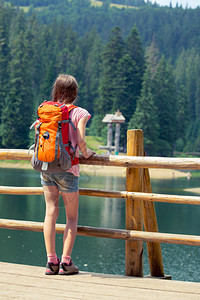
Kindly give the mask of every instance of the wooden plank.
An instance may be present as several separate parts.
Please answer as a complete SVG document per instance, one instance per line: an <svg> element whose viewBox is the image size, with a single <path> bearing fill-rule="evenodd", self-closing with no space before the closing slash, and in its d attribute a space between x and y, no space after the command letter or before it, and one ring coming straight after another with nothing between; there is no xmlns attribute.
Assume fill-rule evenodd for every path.
<svg viewBox="0 0 200 300"><path fill-rule="evenodd" d="M133 283L134 281L134 286L138 288L143 286L145 281L145 285L148 289L150 288L160 290L162 286L162 290L167 291L167 290L183 292L187 293L188 292L192 293L192 291L197 294L200 293L200 283L184 282L181 281L177 282L176 281L160 280L154 278L150 278L130 277L121 275L105 274L85 272L80 271L80 274L73 276L67 276L67 282L80 282L85 283L90 282L101 283L102 279L106 279L108 284L112 283L113 286L121 285L125 287L133 287ZM45 281L53 277L45 276L44 277L45 267L32 266L17 264L2 262L0 262L0 276L4 277L6 274L14 276L15 275L34 278L36 277L40 279L45 277ZM62 281L66 276L54 276L53 275L54 279ZM170 289L168 288L170 285Z"/></svg>
<svg viewBox="0 0 200 300"><path fill-rule="evenodd" d="M125 246L125 274L128 276L143 276L143 243L138 240L136 241L126 241ZM134 200L134 201L128 198L126 200L126 230L135 230L139 231L143 230L143 205L142 201ZM143 155L144 150L143 147L143 134L142 130L127 130L127 156L136 156ZM126 179L126 191L141 192L143 191L143 169L133 168L127 168Z"/></svg>
<svg viewBox="0 0 200 300"><path fill-rule="evenodd" d="M91 158L87 159L80 155L80 164L93 165L97 165L114 166L123 167L146 168L152 168L181 169L200 169L200 162L199 158L189 158L155 157L143 157L142 155L137 157L130 156L114 155L97 155L92 156ZM28 150L12 149L0 149L0 160L23 160L30 161L32 156L32 151L28 154Z"/></svg>
<svg viewBox="0 0 200 300"><path fill-rule="evenodd" d="M82 236L95 237L107 238L128 240L129 241L136 241L155 242L162 243L179 244L196 246L200 246L200 236L190 235L172 234L153 232L147 232L132 230L113 229L101 228L82 226L78 226L78 230L77 234ZM20 221L18 220L0 219L0 228L4 229L21 230L31 231L38 232L43 232L43 222ZM62 234L65 229L65 224L56 224L56 232Z"/></svg>
<svg viewBox="0 0 200 300"><path fill-rule="evenodd" d="M147 249L149 261L149 264L151 276L160 277L164 277L164 270L162 256L161 247L160 243L148 242L147 243ZM156 214L154 204L153 202L143 201L143 207L144 223L144 227L146 231L153 232L158 232L158 227ZM144 169L144 182L143 189L144 187L144 192L148 193L148 192L152 193L150 178L148 169Z"/></svg>
<svg viewBox="0 0 200 300"><path fill-rule="evenodd" d="M40 267L12 264L10 263L0 263L0 295L1 299L59 299L63 298L72 299L139 299L152 300L157 299L172 300L179 299L184 300L188 299L195 300L200 298L200 285L196 283L180 282L147 278L140 278L125 276L103 274L80 272L80 274L73 276L45 276L44 273L45 267Z"/></svg>

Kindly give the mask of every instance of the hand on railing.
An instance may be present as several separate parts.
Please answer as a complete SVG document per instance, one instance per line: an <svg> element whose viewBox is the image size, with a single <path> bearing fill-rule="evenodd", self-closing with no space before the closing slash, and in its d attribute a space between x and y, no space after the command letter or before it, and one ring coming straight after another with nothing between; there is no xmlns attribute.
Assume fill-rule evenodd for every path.
<svg viewBox="0 0 200 300"><path fill-rule="evenodd" d="M83 156L87 159L88 159L94 155L95 154L97 153L89 148L87 148L87 155Z"/></svg>

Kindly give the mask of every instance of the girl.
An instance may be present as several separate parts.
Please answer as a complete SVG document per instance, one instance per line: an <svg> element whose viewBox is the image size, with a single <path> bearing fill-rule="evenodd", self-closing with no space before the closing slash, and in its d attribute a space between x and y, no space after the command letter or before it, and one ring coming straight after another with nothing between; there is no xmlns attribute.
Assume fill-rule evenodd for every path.
<svg viewBox="0 0 200 300"><path fill-rule="evenodd" d="M46 205L46 211L44 223L44 237L47 256L46 275L53 275L57 274L64 275L75 274L79 272L79 268L72 263L71 255L77 231L79 196L78 184L79 178L79 165L77 164L71 167L66 173L41 173L41 182L43 187ZM69 116L77 129L74 133L73 127L69 125L69 139L74 147L78 145L76 153L76 157L78 157L79 148L85 158L91 157L94 153L91 149L87 148L85 138L85 130L87 122L91 116L86 109L76 107L69 112ZM74 103L78 93L78 85L75 78L69 75L59 75L54 84L52 92L52 97L54 102L63 103L68 106ZM59 192L61 192L65 208L67 222L63 238L63 254L60 262L56 254L55 245L55 241L56 229L55 231L56 222L59 212L58 201L59 203Z"/></svg>

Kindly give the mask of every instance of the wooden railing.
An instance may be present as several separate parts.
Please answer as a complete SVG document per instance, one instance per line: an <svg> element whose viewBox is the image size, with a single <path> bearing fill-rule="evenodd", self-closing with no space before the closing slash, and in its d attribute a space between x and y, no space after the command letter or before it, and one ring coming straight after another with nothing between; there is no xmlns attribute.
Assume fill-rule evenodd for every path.
<svg viewBox="0 0 200 300"><path fill-rule="evenodd" d="M78 226L78 235L118 239L122 239L126 241L125 254L125 274L135 276L143 277L143 241L147 242L147 248L151 275L157 277L164 277L164 272L161 249L160 243L166 243L192 245L200 246L200 236L159 233L154 205L154 201L161 202L189 204L200 205L200 197L190 196L165 195L152 193L149 173L148 168L190 169L200 169L200 160L195 158L180 158L144 157L143 141L143 135L142 130L129 130L127 133L127 156L99 155L95 155L88 160L80 156L80 164L127 167L126 182L126 191L114 191L87 189L80 189L80 195L86 195L100 197L122 198L126 199L126 229L122 230L118 229L97 228L84 226ZM0 228L35 231L43 232L43 223L0 219ZM0 186L0 194L35 195L42 195L43 191L41 187L18 187ZM12 159L17 160L31 160L32 153L28 154L28 150L14 150L0 149L0 160ZM57 233L63 233L65 228L64 224L57 224L56 229Z"/></svg>

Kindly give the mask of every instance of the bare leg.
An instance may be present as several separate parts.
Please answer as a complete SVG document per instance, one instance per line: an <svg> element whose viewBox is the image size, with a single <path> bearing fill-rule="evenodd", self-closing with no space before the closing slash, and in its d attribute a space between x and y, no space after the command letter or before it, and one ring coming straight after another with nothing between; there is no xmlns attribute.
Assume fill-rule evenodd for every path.
<svg viewBox="0 0 200 300"><path fill-rule="evenodd" d="M44 223L44 236L47 255L51 252L51 254L56 253L55 248L55 240L56 232L55 227L57 219L59 212L58 202L59 200L59 192L56 186L43 186L45 199L46 205L46 213Z"/></svg>
<svg viewBox="0 0 200 300"><path fill-rule="evenodd" d="M76 236L77 230L78 215L79 197L79 191L72 193L62 193L63 201L65 206L66 214L66 219L67 221L65 230L63 238L63 255L66 256L71 256L72 251Z"/></svg>

